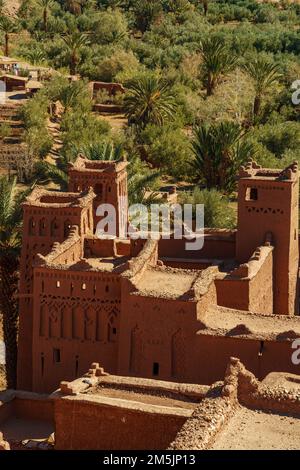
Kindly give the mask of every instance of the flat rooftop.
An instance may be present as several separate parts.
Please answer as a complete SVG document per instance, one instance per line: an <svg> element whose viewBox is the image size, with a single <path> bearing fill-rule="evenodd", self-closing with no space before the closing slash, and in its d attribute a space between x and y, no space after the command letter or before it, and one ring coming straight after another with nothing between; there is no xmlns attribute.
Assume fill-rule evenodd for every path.
<svg viewBox="0 0 300 470"><path fill-rule="evenodd" d="M175 299L183 296L189 292L201 271L196 271L171 268L149 268L144 272L142 278L135 284L140 295L168 298L173 298Z"/></svg>
<svg viewBox="0 0 300 470"><path fill-rule="evenodd" d="M214 444L211 450L298 450L300 446L300 417L284 414L280 414L258 410L253 410L240 406L232 417L217 436Z"/></svg>
<svg viewBox="0 0 300 470"><path fill-rule="evenodd" d="M102 397L106 397L125 400L147 404L170 407L174 408L189 409L194 410L200 401L185 398L185 400L178 398L171 397L163 394L156 395L149 393L145 393L123 389L119 389L108 387L104 385L99 385L87 394L96 394Z"/></svg>
<svg viewBox="0 0 300 470"><path fill-rule="evenodd" d="M82 266L83 270L88 270L114 273L120 273L127 269L127 263L130 257L124 256L117 256L115 257L92 257L81 259L83 260L73 266L77 267Z"/></svg>
<svg viewBox="0 0 300 470"><path fill-rule="evenodd" d="M266 315L250 313L218 306L212 306L199 318L205 327L197 332L200 334L212 334L222 336L230 336L251 337L264 340L281 340L292 339L300 337L300 317L292 317L280 315Z"/></svg>

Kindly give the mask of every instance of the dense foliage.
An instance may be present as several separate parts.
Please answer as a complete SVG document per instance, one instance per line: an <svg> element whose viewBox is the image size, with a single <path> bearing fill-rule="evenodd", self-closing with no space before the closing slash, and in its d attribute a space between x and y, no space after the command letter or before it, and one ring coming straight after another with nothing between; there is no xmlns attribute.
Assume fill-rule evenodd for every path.
<svg viewBox="0 0 300 470"><path fill-rule="evenodd" d="M236 173L239 166L252 156L263 165L281 167L299 158L299 116L297 107L291 101L291 84L300 76L300 6L296 3L280 1L275 4L248 0L23 0L16 18L0 17L0 30L4 51L10 49L12 54L35 64L50 66L60 72L61 76L53 80L27 104L24 110L26 137L31 153L41 159L45 158L53 144L53 137L48 127L54 105L58 102L64 107L59 118L61 145L57 162L58 170L65 171L68 163L80 149L88 146L111 145L117 148L121 147L128 159L139 163L134 167L140 177L159 171L166 182L183 181L188 185L222 192L222 197L234 194ZM107 121L95 117L87 85L90 80L122 82L127 91L125 97L114 97L115 102L124 106L124 113L128 121L123 130L111 128ZM80 81L70 83L63 75L79 75ZM105 100L104 92L97 97L98 101Z"/></svg>

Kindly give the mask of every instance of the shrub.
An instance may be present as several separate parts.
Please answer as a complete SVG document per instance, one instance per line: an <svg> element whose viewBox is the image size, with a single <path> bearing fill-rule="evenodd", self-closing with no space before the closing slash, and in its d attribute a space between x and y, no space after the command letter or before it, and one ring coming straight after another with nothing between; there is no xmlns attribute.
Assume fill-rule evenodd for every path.
<svg viewBox="0 0 300 470"><path fill-rule="evenodd" d="M200 190L197 186L192 192L179 193L179 202L182 204L202 204L204 205L204 223L205 227L216 228L234 228L236 224L236 211L229 199L215 189L210 190L204 189Z"/></svg>

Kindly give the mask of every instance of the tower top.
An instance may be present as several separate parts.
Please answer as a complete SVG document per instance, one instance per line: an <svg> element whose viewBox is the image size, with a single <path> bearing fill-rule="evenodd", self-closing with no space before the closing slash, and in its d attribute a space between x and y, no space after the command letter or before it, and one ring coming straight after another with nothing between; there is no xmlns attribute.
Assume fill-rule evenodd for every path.
<svg viewBox="0 0 300 470"><path fill-rule="evenodd" d="M96 197L91 187L87 190L80 193L71 192L51 191L38 186L37 186L26 199L23 204L25 206L31 206L45 208L50 208L79 207L83 208L87 206Z"/></svg>
<svg viewBox="0 0 300 470"><path fill-rule="evenodd" d="M82 154L79 154L76 159L73 163L69 163L69 169L78 171L83 172L88 172L95 171L105 173L118 173L126 169L128 162L125 160L115 161L117 160L91 160L87 158Z"/></svg>
<svg viewBox="0 0 300 470"><path fill-rule="evenodd" d="M278 169L267 169L263 168L259 165L251 158L245 165L240 168L239 175L239 179L252 179L263 180L268 179L272 181L296 181L299 177L299 173L298 162L296 161L291 164L282 170Z"/></svg>

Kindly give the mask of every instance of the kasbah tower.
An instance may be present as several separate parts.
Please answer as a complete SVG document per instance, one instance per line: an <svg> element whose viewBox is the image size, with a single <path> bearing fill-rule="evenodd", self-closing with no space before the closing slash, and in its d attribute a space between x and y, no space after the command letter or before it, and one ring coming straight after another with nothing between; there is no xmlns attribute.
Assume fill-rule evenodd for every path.
<svg viewBox="0 0 300 470"><path fill-rule="evenodd" d="M265 320L274 315L274 325L284 318L287 323L281 334L289 330L288 319L298 313L298 271L299 267L298 224L299 174L296 162L283 170L263 169L252 160L240 170L238 192L238 230L205 230L203 250L185 251L185 240L131 240L123 238L127 217L127 162L94 162L80 155L69 169L69 192L59 192L36 188L24 203L24 222L21 261L19 347L18 358L18 389L49 393L57 389L61 380L73 380L87 371L93 362L99 362L109 373L192 383L211 383L222 378L230 355L239 357L256 376L268 374L275 367L297 373L290 361L290 344L277 341L265 342L265 355L258 354L262 347L263 330L254 336L246 323L261 314L263 329ZM94 234L97 221L96 210L100 203L113 203L117 214L117 237L100 239ZM223 333L216 323L226 315L230 320L231 330ZM244 328L243 335L236 335L239 328Z"/></svg>

